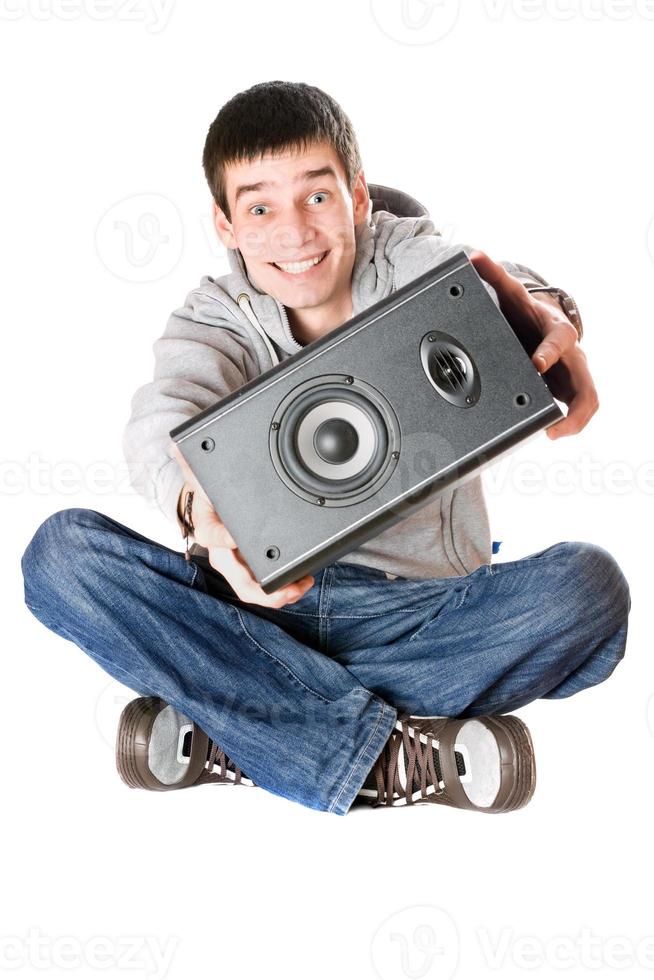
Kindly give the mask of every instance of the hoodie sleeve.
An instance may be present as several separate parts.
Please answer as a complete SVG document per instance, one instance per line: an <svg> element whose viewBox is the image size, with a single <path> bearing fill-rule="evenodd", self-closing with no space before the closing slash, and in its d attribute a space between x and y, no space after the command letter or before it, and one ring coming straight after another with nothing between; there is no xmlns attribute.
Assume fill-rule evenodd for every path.
<svg viewBox="0 0 654 980"><path fill-rule="evenodd" d="M478 247L463 243L447 244L429 217L417 218L404 218L401 222L389 223L382 233L385 254L393 269L395 287L402 286L463 248L468 253ZM498 260L508 273L518 279L526 288L538 286L553 286L550 282L532 269L525 265L507 260ZM500 305L496 290L482 278L483 283L498 309Z"/></svg>
<svg viewBox="0 0 654 980"><path fill-rule="evenodd" d="M123 432L122 446L132 487L149 501L155 503L168 518L179 526L177 502L185 480L177 462L168 452L171 430L235 390L260 373L258 362L242 326L228 317L226 308L197 288L188 295L184 307L171 313L163 335L152 344L155 360L153 380L137 389L131 398L131 415Z"/></svg>

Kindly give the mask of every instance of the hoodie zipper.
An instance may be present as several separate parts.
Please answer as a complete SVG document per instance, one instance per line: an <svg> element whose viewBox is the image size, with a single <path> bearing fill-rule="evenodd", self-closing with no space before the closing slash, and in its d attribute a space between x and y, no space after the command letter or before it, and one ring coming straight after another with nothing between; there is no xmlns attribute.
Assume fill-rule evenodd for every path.
<svg viewBox="0 0 654 980"><path fill-rule="evenodd" d="M304 349L304 346L298 343L292 334L287 314L284 306L277 300L275 300L279 309L286 338L294 346L296 350L300 350Z"/></svg>

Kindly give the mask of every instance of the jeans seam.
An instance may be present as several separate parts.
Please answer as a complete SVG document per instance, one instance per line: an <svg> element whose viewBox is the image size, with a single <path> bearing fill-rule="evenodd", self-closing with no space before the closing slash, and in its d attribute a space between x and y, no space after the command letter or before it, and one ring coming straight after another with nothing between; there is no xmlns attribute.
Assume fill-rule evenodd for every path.
<svg viewBox="0 0 654 980"><path fill-rule="evenodd" d="M505 562L494 562L489 567L489 573L495 575L507 570L519 570L525 565L529 565L544 562L552 562L552 555L543 555L527 556L523 558Z"/></svg>
<svg viewBox="0 0 654 980"><path fill-rule="evenodd" d="M279 611L292 615L308 618L345 620L356 619L365 619L382 618L388 616L389 611L393 613L400 612L414 613L423 610L432 609L433 601L420 606L406 607L393 607L393 609L382 612L367 615L357 614L340 615L332 613L326 614L304 612L288 609L282 607Z"/></svg>
<svg viewBox="0 0 654 980"><path fill-rule="evenodd" d="M470 590L470 585L466 585L461 591L461 597L459 601L452 607L454 611L455 610L459 609L465 601Z"/></svg>
<svg viewBox="0 0 654 980"><path fill-rule="evenodd" d="M381 700L381 711L378 716L375 726L368 740L353 763L346 777L342 783L338 794L329 808L328 812L332 812L338 805L344 793L351 781L354 773L357 767L364 758L380 727L385 717L388 710L394 710L386 703ZM359 688L354 690L364 692L368 697L372 697L371 692L363 688ZM371 766L374 765L375 760L373 759Z"/></svg>
<svg viewBox="0 0 654 980"><path fill-rule="evenodd" d="M285 664L262 646L252 635L248 630L241 615L241 610L234 606L243 630L250 640L265 654L279 666L303 688L327 704L332 704L331 700L326 698L307 685Z"/></svg>
<svg viewBox="0 0 654 980"><path fill-rule="evenodd" d="M321 585L321 589L318 606L319 632L319 643L322 652L327 656L329 644L329 618L327 611L332 589L332 584L335 571L333 567L328 567L325 571Z"/></svg>

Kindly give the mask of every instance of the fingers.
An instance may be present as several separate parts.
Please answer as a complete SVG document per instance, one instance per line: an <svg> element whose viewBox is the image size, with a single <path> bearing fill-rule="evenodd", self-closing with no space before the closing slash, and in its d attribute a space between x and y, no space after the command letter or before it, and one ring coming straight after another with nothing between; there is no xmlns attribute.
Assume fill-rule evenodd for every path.
<svg viewBox="0 0 654 980"><path fill-rule="evenodd" d="M469 260L481 277L496 289L498 296L501 300L507 300L519 303L524 303L526 297L529 301L529 294L521 282L515 277L509 274L503 266L490 258L484 251L475 250L469 253Z"/></svg>
<svg viewBox="0 0 654 980"><path fill-rule="evenodd" d="M564 419L547 429L546 433L550 439L576 434L584 428L599 408L600 404L598 394L587 364L587 360L581 349L577 348L576 354L581 356L570 357L566 363L570 374L570 381L574 395L569 402L568 413Z"/></svg>
<svg viewBox="0 0 654 980"><path fill-rule="evenodd" d="M209 549L209 562L215 567L227 578L238 598L245 602L273 608L278 608L297 601L314 585L315 579L310 575L305 576L296 582L292 583L273 593L266 594L252 574L251 570L238 550L228 551L221 549Z"/></svg>
<svg viewBox="0 0 654 980"><path fill-rule="evenodd" d="M575 396L571 401L566 418L546 430L547 436L553 440L562 437L579 433L588 423L599 407L599 401L597 397L593 398L584 392Z"/></svg>
<svg viewBox="0 0 654 980"><path fill-rule="evenodd" d="M548 331L545 337L538 345L531 357L532 362L540 373L544 373L558 361L568 352L576 346L578 339L577 333L573 325L566 319L562 317L557 322L556 313L552 312L550 307L546 308L548 320L542 327Z"/></svg>
<svg viewBox="0 0 654 980"><path fill-rule="evenodd" d="M208 549L214 548L227 549L231 550L236 549L237 544L225 525L219 520L212 522L205 521L196 526L194 537L197 543Z"/></svg>
<svg viewBox="0 0 654 980"><path fill-rule="evenodd" d="M315 579L311 576L304 576L303 578L275 592L268 595L258 586L257 587L266 599L266 605L273 605L276 609L287 604L291 604L299 600L315 583Z"/></svg>

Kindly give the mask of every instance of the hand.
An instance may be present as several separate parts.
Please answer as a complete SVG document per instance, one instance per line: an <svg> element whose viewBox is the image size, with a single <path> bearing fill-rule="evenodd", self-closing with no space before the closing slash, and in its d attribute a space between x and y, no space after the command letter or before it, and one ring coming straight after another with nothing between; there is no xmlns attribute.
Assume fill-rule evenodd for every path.
<svg viewBox="0 0 654 980"><path fill-rule="evenodd" d="M576 329L560 308L529 293L523 284L482 251L476 250L468 255L476 270L496 291L502 312L527 350L532 349L531 361L543 376L553 397L569 406L566 418L544 430L551 440L580 432L599 408L598 395L588 367L585 352L579 347Z"/></svg>
<svg viewBox="0 0 654 980"><path fill-rule="evenodd" d="M177 444L171 441L169 447L171 456L177 460L189 488L194 492L192 515L195 542L208 549L210 565L222 574L242 602L277 608L294 603L314 585L315 580L310 574L268 595L254 577L251 570L239 551L235 541L222 521L182 455Z"/></svg>

